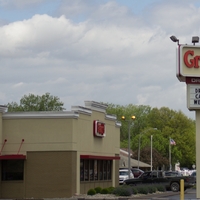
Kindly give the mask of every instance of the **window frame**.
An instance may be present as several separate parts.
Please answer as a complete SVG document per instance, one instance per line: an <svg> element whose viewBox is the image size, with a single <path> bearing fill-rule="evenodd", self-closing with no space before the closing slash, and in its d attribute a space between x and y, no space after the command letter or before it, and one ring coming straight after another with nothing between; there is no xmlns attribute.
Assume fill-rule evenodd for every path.
<svg viewBox="0 0 200 200"><path fill-rule="evenodd" d="M80 159L80 180L81 182L96 181L108 181L112 180L112 170L113 160L94 159L93 159ZM88 179L86 175L86 173L87 175L89 171L90 173L90 175Z"/></svg>

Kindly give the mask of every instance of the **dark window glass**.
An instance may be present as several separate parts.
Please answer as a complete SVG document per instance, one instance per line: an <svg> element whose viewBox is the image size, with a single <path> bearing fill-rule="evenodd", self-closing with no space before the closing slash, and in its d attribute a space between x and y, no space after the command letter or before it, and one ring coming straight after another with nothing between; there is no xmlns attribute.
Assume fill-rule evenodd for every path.
<svg viewBox="0 0 200 200"><path fill-rule="evenodd" d="M94 179L97 180L98 180L98 161L96 160L94 160Z"/></svg>
<svg viewBox="0 0 200 200"><path fill-rule="evenodd" d="M111 180L111 161L109 159L107 163L108 164L107 168L108 170L107 169L108 175L108 180Z"/></svg>
<svg viewBox="0 0 200 200"><path fill-rule="evenodd" d="M84 160L84 179L85 181L89 181L89 160Z"/></svg>
<svg viewBox="0 0 200 200"><path fill-rule="evenodd" d="M94 180L94 160L90 160L90 180Z"/></svg>
<svg viewBox="0 0 200 200"><path fill-rule="evenodd" d="M104 160L103 163L103 175L104 173L103 179L106 180L107 180L107 160Z"/></svg>
<svg viewBox="0 0 200 200"><path fill-rule="evenodd" d="M100 165L99 170L99 180L103 180L103 160L99 160L99 167Z"/></svg>
<svg viewBox="0 0 200 200"><path fill-rule="evenodd" d="M112 160L101 160L85 159L81 159L80 162L80 181L87 181L104 180L111 180L112 178Z"/></svg>
<svg viewBox="0 0 200 200"><path fill-rule="evenodd" d="M3 181L16 180L23 180L24 168L24 161L22 160L3 160L2 163L2 179Z"/></svg>

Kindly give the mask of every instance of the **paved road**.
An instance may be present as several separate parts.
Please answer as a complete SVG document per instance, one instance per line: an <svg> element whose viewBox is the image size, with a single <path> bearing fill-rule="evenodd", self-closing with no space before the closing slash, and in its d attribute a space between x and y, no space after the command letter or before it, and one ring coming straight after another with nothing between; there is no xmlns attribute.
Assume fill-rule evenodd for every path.
<svg viewBox="0 0 200 200"><path fill-rule="evenodd" d="M184 196L184 200L196 200L196 189L189 189L185 191ZM176 195L169 197L169 200L176 200L180 199L180 193L177 195Z"/></svg>
<svg viewBox="0 0 200 200"><path fill-rule="evenodd" d="M175 192L167 191L169 192L164 192L164 193L148 195L139 197L132 198L130 198L134 200L135 199L141 199L156 200L156 199L159 200L180 200L180 192ZM196 197L196 189L189 189L185 191L184 196L184 200L197 200Z"/></svg>
<svg viewBox="0 0 200 200"><path fill-rule="evenodd" d="M180 200L180 192L166 192L162 194L149 197L147 197L153 200L154 199L172 200ZM185 191L184 196L184 200L196 200L196 189L189 189Z"/></svg>

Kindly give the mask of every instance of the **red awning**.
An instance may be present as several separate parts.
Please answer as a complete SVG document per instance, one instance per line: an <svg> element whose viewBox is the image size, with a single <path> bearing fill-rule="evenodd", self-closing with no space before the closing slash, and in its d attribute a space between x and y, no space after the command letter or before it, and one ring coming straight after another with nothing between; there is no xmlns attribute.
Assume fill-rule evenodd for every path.
<svg viewBox="0 0 200 200"><path fill-rule="evenodd" d="M120 160L120 157L118 156L103 156L89 155L80 155L80 158L83 159L90 159L105 160Z"/></svg>
<svg viewBox="0 0 200 200"><path fill-rule="evenodd" d="M26 155L18 154L12 154L10 155L0 155L0 160L25 160L26 159Z"/></svg>

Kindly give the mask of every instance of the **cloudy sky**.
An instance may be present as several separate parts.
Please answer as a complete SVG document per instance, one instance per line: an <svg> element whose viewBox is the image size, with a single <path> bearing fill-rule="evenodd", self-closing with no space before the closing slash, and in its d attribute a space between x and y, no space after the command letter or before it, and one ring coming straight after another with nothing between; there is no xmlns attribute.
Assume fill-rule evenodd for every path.
<svg viewBox="0 0 200 200"><path fill-rule="evenodd" d="M87 100L124 105L132 104L137 105L147 105L160 108L164 106L174 110L181 111L189 117L195 119L195 113L187 110L186 93L186 84L178 80L176 76L176 44L169 39L171 35L177 36L182 44L191 44L192 36L200 36L200 0L146 0L142 1L134 0L11 0L0 0L0 104L2 105L13 102L18 102L25 95L31 94L41 95L47 92L54 96L58 96L67 110L71 110L71 106L76 105L84 106L84 101Z"/></svg>

